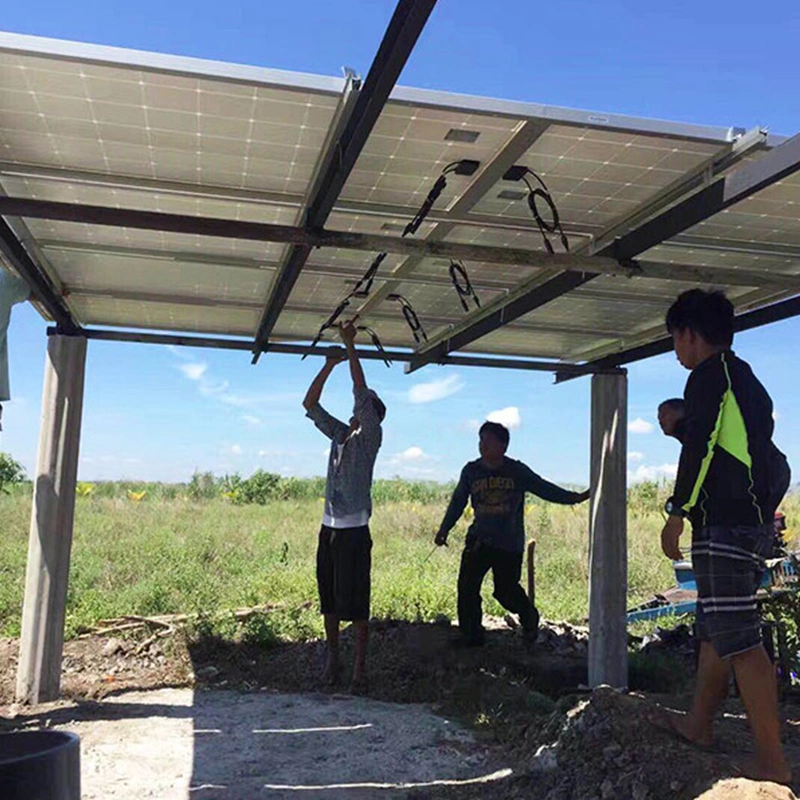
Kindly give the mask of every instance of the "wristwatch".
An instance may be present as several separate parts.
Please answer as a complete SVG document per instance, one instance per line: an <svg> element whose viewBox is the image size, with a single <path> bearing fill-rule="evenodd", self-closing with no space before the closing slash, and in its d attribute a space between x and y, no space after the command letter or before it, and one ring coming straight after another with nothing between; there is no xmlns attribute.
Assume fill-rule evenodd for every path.
<svg viewBox="0 0 800 800"><path fill-rule="evenodd" d="M668 499L665 504L665 511L668 515L673 516L685 517L686 513L683 508L674 503L672 499Z"/></svg>

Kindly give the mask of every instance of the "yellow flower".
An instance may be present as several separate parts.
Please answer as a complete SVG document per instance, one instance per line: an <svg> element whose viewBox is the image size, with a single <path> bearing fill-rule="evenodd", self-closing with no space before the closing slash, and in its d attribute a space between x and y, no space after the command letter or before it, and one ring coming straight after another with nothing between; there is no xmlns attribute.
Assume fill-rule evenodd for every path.
<svg viewBox="0 0 800 800"><path fill-rule="evenodd" d="M147 494L146 490L139 492L134 492L128 489L127 495L130 500L139 503Z"/></svg>

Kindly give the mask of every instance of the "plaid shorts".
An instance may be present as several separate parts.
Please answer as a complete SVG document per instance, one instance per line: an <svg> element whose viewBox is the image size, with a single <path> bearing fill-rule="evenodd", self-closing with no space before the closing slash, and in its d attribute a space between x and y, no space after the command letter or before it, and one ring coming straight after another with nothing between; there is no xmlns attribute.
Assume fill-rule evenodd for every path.
<svg viewBox="0 0 800 800"><path fill-rule="evenodd" d="M772 524L757 526L711 526L695 529L692 538L692 561L698 594L696 621L698 639L710 641L720 658L728 658L761 645L761 626L756 596L765 567L765 561L772 553L774 531Z"/></svg>

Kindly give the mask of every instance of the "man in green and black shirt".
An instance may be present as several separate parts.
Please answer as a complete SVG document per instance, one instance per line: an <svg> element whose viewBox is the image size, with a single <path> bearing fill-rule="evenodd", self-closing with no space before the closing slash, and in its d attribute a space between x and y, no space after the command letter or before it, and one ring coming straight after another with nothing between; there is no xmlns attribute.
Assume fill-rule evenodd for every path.
<svg viewBox="0 0 800 800"><path fill-rule="evenodd" d="M461 516L469 499L474 511L474 519L468 531L462 556L458 581L458 614L462 645L474 646L483 644L481 589L483 580L489 570L493 572L494 596L502 606L518 615L526 637L535 639L539 616L520 583L525 542L524 525L524 496L527 491L549 501L564 504L575 504L589 499L589 491L578 493L566 490L543 479L523 463L505 456L509 441L509 431L499 423L487 422L480 428L479 438L480 459L468 463L463 470L435 540L436 545L445 545L449 532Z"/></svg>
<svg viewBox="0 0 800 800"><path fill-rule="evenodd" d="M698 745L711 745L713 719L727 693L732 667L756 741L756 762L750 777L784 783L792 777L781 747L774 668L761 642L761 627L756 595L767 559L772 553L774 512L790 479L785 456L773 445L773 404L767 392L747 364L732 352L734 309L722 293L694 289L680 295L665 317L679 362L692 372L685 387L685 421L681 436L682 447L674 490L665 507L669 516L661 535L663 553L675 561L683 558L678 544L686 517L692 524L692 563L698 591L697 630L701 644L694 704L688 715L665 715L659 724Z"/></svg>

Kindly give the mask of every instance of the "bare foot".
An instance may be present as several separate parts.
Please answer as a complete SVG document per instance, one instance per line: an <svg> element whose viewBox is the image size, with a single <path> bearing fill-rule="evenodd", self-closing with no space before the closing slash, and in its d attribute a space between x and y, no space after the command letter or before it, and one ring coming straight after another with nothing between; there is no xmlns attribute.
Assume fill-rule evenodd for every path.
<svg viewBox="0 0 800 800"><path fill-rule="evenodd" d="M649 716L651 724L668 733L684 743L703 749L711 749L713 745L713 738L710 731L698 732L689 715L665 709L660 709Z"/></svg>
<svg viewBox="0 0 800 800"><path fill-rule="evenodd" d="M772 765L763 764L754 758L745 762L742 766L741 771L744 777L757 781L767 781L788 786L792 780L792 772L788 765L784 762L782 764Z"/></svg>
<svg viewBox="0 0 800 800"><path fill-rule="evenodd" d="M365 673L361 672L357 675L354 673L350 687L350 693L356 695L363 695L367 693L368 689L368 680Z"/></svg>

